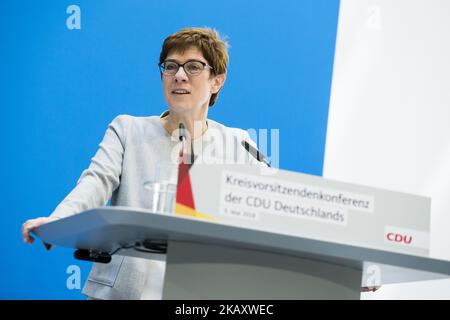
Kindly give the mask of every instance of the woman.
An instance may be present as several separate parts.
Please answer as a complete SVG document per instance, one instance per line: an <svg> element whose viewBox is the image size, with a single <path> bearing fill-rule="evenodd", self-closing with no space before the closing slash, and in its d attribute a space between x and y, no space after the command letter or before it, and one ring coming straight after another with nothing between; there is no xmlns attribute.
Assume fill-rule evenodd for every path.
<svg viewBox="0 0 450 320"><path fill-rule="evenodd" d="M100 206L104 206L110 198L111 205L138 207L145 207L146 192L142 184L154 177L156 164L161 163L177 163L180 145L176 135L181 123L186 127L188 137L183 154L195 154L200 161L203 156L228 162L252 163L259 164L240 144L241 141L250 141L247 132L239 129L229 128L207 118L208 109L216 102L218 94L225 82L228 60L227 45L214 30L207 28L187 28L169 36L164 40L159 63L164 97L169 109L160 116L140 117L120 115L111 122L99 147L88 168L82 174L73 190L56 208L50 216L29 220L21 227L25 243L34 243L29 233L42 224ZM83 290L84 294L93 299L161 299L165 262L115 255L109 264L94 264ZM236 142L233 148L223 142L231 140Z"/></svg>

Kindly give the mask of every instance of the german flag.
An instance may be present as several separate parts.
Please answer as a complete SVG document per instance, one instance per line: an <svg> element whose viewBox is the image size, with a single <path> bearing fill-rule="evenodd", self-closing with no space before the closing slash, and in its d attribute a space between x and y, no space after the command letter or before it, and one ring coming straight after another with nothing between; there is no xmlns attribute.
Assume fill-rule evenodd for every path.
<svg viewBox="0 0 450 320"><path fill-rule="evenodd" d="M217 219L213 216L206 214L200 212L196 210L194 199L192 186L189 172L191 167L193 166L194 161L189 164L184 162L182 157L178 170L178 182L177 187L176 198L175 213L179 215L189 216L198 218L204 220L216 221Z"/></svg>

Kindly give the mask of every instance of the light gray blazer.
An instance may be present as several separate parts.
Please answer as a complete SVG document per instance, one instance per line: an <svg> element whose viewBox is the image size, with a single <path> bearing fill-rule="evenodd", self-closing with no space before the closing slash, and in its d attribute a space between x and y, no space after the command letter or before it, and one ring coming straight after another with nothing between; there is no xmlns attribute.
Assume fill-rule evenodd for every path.
<svg viewBox="0 0 450 320"><path fill-rule="evenodd" d="M90 209L106 205L109 198L111 206L145 207L146 198L143 182L154 179L155 163L168 163L174 150L179 150L178 139L171 137L163 127L158 116L136 117L121 114L110 123L95 155L92 159L88 169L84 170L75 187L57 207L51 215L62 218ZM109 264L94 263L82 293L96 299L161 299L165 266L165 262L115 255ZM227 127L208 119L208 128L202 137L193 141L194 155L203 155L207 149L207 155L233 163L246 163L260 165L240 144L243 139L255 145L245 130ZM234 140L234 147L229 142Z"/></svg>

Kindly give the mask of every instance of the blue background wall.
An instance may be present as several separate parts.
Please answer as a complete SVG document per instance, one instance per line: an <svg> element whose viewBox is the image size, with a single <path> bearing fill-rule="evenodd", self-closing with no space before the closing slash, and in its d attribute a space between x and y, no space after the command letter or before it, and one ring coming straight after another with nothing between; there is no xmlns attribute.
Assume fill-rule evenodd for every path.
<svg viewBox="0 0 450 320"><path fill-rule="evenodd" d="M216 105L210 110L209 117L227 125L244 128L280 129L280 168L321 175L339 3L335 0L221 1L151 1L143 0L121 1L2 1L0 12L0 91L2 152L1 231L0 299L82 299L81 290L66 288L67 267L74 264L81 267L82 285L86 279L91 264L74 260L71 250L58 248L47 253L39 243L29 247L22 243L20 228L25 220L39 216L47 216L74 186L83 169L87 167L110 121L118 114L129 114L137 116L156 115L165 110L157 64L162 41L168 35L186 26L214 27L227 36L231 46L228 79ZM81 30L68 30L66 8L73 3L81 7Z"/></svg>

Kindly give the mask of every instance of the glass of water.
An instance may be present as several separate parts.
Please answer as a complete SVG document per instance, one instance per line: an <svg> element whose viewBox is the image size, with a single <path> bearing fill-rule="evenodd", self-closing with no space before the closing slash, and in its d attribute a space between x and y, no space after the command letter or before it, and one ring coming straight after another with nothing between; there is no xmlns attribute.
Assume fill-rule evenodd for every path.
<svg viewBox="0 0 450 320"><path fill-rule="evenodd" d="M155 167L154 181L146 181L143 186L146 192L146 196L148 197L148 209L156 213L173 213L176 198L176 194L178 173L178 164L157 164Z"/></svg>

